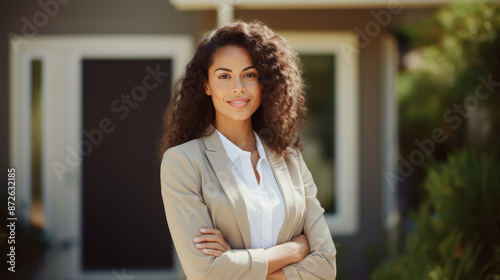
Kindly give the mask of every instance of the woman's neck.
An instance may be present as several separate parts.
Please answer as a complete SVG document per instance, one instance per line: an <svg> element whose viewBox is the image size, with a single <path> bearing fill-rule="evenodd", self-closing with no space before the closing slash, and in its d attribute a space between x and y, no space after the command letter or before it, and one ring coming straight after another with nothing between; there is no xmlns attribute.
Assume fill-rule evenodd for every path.
<svg viewBox="0 0 500 280"><path fill-rule="evenodd" d="M239 122L227 122L217 121L217 118L215 121L215 128L233 143L241 149L246 151L250 151L256 147L256 140L253 131L252 127L251 120Z"/></svg>

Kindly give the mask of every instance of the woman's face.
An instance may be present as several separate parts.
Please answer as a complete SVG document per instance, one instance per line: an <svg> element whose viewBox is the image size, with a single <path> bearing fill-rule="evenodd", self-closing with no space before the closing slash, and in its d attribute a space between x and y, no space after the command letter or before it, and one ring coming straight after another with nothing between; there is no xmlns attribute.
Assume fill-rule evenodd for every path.
<svg viewBox="0 0 500 280"><path fill-rule="evenodd" d="M212 66L208 70L208 82L205 83L205 90L207 95L211 96L215 109L215 115L216 123L225 122L230 122L251 121L251 116L261 104L261 89L258 80L258 71L252 63L252 59L249 53L245 48L233 46L227 46L220 49L214 54Z"/></svg>

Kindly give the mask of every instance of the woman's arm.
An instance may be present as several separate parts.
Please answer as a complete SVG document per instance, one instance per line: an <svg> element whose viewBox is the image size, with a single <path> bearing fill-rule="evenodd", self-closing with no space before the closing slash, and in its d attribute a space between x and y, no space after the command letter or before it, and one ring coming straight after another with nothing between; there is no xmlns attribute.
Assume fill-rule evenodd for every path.
<svg viewBox="0 0 500 280"><path fill-rule="evenodd" d="M287 279L282 269L277 270L277 271L267 275L266 280L287 280Z"/></svg>
<svg viewBox="0 0 500 280"><path fill-rule="evenodd" d="M274 277L279 277L273 279L287 279L285 278L280 278L285 276L281 268L293 263L300 261L306 257L309 253L309 245L305 236L302 234L285 243L267 248L264 250L268 264L267 275ZM231 248L218 229L208 228L203 228L199 230L202 234L194 239L195 246L206 254L219 257L225 252L231 250Z"/></svg>
<svg viewBox="0 0 500 280"><path fill-rule="evenodd" d="M302 234L293 238L291 241L278 245L265 249L266 257L268 261L268 275L290 264L298 262L305 258L309 253L309 247L308 242L305 236Z"/></svg>
<svg viewBox="0 0 500 280"><path fill-rule="evenodd" d="M267 275L267 259L263 249L252 249L230 250L219 257L205 254L196 248L192 240L200 234L200 228L214 228L211 217L201 192L201 180L198 171L188 158L199 156L195 154L188 156L184 153L196 153L194 147L188 147L184 150L172 147L164 154L161 166L161 192L170 233L185 273L190 280L202 279L209 280L231 280L236 279L247 280L264 279Z"/></svg>
<svg viewBox="0 0 500 280"><path fill-rule="evenodd" d="M336 251L329 228L323 215L324 211L316 197L317 189L310 172L307 168L299 151L298 161L300 166L301 174L305 190L306 212L304 227L303 231L307 238L310 248L310 254L302 260L296 263L284 267L283 270L288 280L321 279L335 279L336 275Z"/></svg>

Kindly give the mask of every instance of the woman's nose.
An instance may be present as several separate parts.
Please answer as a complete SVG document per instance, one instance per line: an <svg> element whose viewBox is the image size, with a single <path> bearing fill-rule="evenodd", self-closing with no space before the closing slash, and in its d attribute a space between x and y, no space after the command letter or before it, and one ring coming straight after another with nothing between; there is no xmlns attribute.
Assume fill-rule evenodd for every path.
<svg viewBox="0 0 500 280"><path fill-rule="evenodd" d="M243 93L245 90L243 84L241 80L241 78L237 77L239 78L234 79L233 93L237 94L239 93Z"/></svg>

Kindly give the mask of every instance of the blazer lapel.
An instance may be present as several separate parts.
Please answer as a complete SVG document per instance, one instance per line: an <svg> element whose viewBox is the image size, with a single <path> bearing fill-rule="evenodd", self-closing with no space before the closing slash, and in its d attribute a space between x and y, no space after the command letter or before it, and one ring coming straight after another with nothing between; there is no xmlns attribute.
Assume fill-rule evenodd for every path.
<svg viewBox="0 0 500 280"><path fill-rule="evenodd" d="M292 236L293 232L293 226L294 216L297 214L294 212L293 199L293 184L286 164L284 158L275 153L264 141L262 141L266 154L267 159L272 169L279 188L283 197L284 202L285 206L285 215L284 222L279 234L277 244L281 244L289 241Z"/></svg>
<svg viewBox="0 0 500 280"><path fill-rule="evenodd" d="M204 138L206 149L206 154L222 188L231 206L237 221L244 242L245 248L250 248L249 225L246 206L244 199L244 196L240 189L244 187L233 172L225 150L217 133L216 133L214 129L212 133Z"/></svg>

